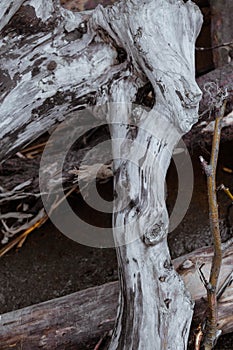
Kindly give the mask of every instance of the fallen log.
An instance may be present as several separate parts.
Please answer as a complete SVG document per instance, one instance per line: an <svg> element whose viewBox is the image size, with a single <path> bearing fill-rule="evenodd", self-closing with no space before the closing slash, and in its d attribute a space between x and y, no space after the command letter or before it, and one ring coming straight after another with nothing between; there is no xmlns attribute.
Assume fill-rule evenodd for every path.
<svg viewBox="0 0 233 350"><path fill-rule="evenodd" d="M85 118L80 120L77 116L77 111L95 105L93 116L101 123L103 119L110 125L113 158L115 201L113 207L113 234L117 251L121 289L121 299L116 325L110 346L110 350L149 349L155 342L158 347L174 348L182 350L186 348L193 310L193 306L181 280L172 267L167 243L168 217L165 203L164 186L166 172L174 148L183 133L188 132L198 116L198 105L202 94L195 81L194 50L195 40L201 28L202 18L199 10L191 1L185 2L174 0L147 0L142 3L138 0L121 1L105 9L100 6L88 13L72 13L61 8L59 0L38 1L28 0L20 8L13 18L2 29L2 61L1 72L2 78L0 115L2 119L0 131L1 144L0 155L2 159L8 156L56 123L65 120L67 125L70 116L75 118L66 130L67 140L74 140L71 135L85 126ZM40 168L44 175L42 183L47 186L51 167L50 159L57 161L59 177L62 172L63 161L54 155L50 155ZM134 109L134 103L143 102L149 94L153 97L149 106ZM66 150L63 137L59 137L59 141L54 147ZM46 197L47 212L51 212L54 202L49 202ZM40 191L51 200L50 192L46 188ZM97 234L98 241L90 244L106 246ZM141 89L146 90L146 96L141 96ZM59 224L64 222L60 216Z"/></svg>
<svg viewBox="0 0 233 350"><path fill-rule="evenodd" d="M67 118L70 113L86 106L95 104L101 95L100 91L107 90L115 79L127 72L128 64L127 55L123 48L111 45L111 37L106 37L93 26L92 18L95 11L78 12L74 13L61 7L58 1L44 3L43 13L39 3L20 1L4 0L1 4L0 19L1 62L0 77L1 81L0 98L1 103L0 110L1 123L0 128L1 147L0 152L0 162L14 154L23 147L34 140L55 124ZM232 62L223 67L207 74L197 80L202 92L205 82L216 81L227 87L232 97ZM201 103L200 112L208 111L209 103L205 95ZM147 79L143 76L142 81L138 82L138 87L143 86ZM73 74L82 70L84 74Z"/></svg>
<svg viewBox="0 0 233 350"><path fill-rule="evenodd" d="M116 315L119 287L118 281L80 291L72 294L1 315L0 320L0 328L1 350L10 349L38 349L90 349L105 333L113 328ZM197 323L204 319L206 307L205 299L206 291L199 277L198 268L204 263L202 271L207 279L210 268L212 253L212 247L197 249L191 253L176 259L173 262L175 268L182 277L196 304L194 318ZM233 316L232 312L233 302L233 284L230 284L224 291L219 300L219 317L218 328L222 330L223 334L228 333L233 331ZM223 262L219 287L223 285L226 279L232 272L232 266L233 246L231 246L224 251ZM162 281L163 276L159 277Z"/></svg>

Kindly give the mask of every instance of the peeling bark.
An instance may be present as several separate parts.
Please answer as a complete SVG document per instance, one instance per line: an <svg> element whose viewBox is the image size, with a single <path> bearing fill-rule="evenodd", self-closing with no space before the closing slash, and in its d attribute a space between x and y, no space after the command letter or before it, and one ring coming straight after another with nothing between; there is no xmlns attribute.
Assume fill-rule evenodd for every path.
<svg viewBox="0 0 233 350"><path fill-rule="evenodd" d="M70 114L86 106L96 105L96 118L103 118L104 112L111 131L114 164L116 201L114 210L113 229L118 258L121 292L117 321L110 346L111 350L149 349L153 348L186 350L193 309L193 305L181 279L172 266L167 244L168 216L165 204L164 182L173 149L182 135L188 131L198 118L198 105L202 94L195 81L194 52L195 41L201 26L202 20L199 10L191 1L171 0L122 1L106 8L99 6L93 11L82 13L72 13L60 7L59 1L27 0L8 24L3 22L1 42L1 72L2 78L0 115L1 159L10 155L18 148L29 141L35 129L37 136L57 122L68 118ZM140 94L140 89L148 83L150 87L154 102L147 108L133 106Z"/></svg>

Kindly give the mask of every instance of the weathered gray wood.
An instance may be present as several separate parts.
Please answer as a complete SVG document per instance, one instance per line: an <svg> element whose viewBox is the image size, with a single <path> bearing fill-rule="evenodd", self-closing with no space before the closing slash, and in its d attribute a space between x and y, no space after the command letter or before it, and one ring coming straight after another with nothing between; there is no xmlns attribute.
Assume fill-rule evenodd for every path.
<svg viewBox="0 0 233 350"><path fill-rule="evenodd" d="M100 8L95 13L95 18L119 45L127 48L127 54L131 55L135 70L144 72L151 83L157 100L149 113L139 109L135 118L137 130L129 125L135 112L128 106L134 99L136 87L135 80L131 78L118 80L111 90L112 102L119 103L110 110L108 123L118 123L120 115L121 126L113 124L111 128L114 170L116 174L114 184L117 197L114 204L113 223L113 232L117 250L121 291L117 319L109 349L116 350L150 349L156 344L157 349L186 349L193 310L193 305L181 279L173 269L167 244L167 235L169 223L165 202L164 185L166 173L174 147L183 133L187 132L197 119L201 93L195 81L194 52L195 39L200 30L201 18L199 11L191 2L184 3L179 1L145 1L143 5L140 1L121 2L106 11ZM165 18L169 18L169 26L166 22ZM157 37L152 35L154 29Z"/></svg>
<svg viewBox="0 0 233 350"><path fill-rule="evenodd" d="M31 142L55 123L64 119L79 106L86 106L95 102L100 94L100 87L104 88L110 85L112 79L127 70L128 59L122 63L118 51L108 44L108 38L101 39L102 35L94 31L91 24L92 10L85 14L69 12L59 7L55 1L27 1L14 17L13 21L7 26L6 25L24 1L20 0L9 1L3 0L1 4L0 30L2 28L0 40L1 46L0 50L1 58L0 76L1 80L0 99L1 103L0 112L1 123L0 128L1 147L0 154L0 160L14 153L27 143ZM203 77L198 79L202 91L205 81L216 80L228 86L230 94L232 95L232 64L220 70L206 75L206 79ZM200 113L208 109L208 101L204 98L201 104ZM80 23L87 23L87 32L83 29L79 27ZM98 51L98 58L91 54ZM43 16L41 11L43 6ZM95 69L91 70L94 65ZM92 38L96 37L96 41Z"/></svg>
<svg viewBox="0 0 233 350"><path fill-rule="evenodd" d="M195 81L194 51L196 38L200 30L202 19L199 9L190 1L172 0L135 0L121 1L106 9L100 6L90 13L72 13L61 8L58 0L28 0L20 9L13 21L3 28L1 41L2 69L2 87L0 112L1 122L0 135L1 141L0 158L5 157L27 142L36 129L38 135L79 108L96 104L96 118L103 118L104 111L111 131L115 178L115 190L117 197L114 207L113 229L118 258L121 290L121 301L110 350L150 349L155 343L158 348L184 350L187 346L188 335L193 312L193 305L181 279L172 266L166 239L169 225L164 192L164 181L173 150L182 135L188 131L198 118L198 105L202 94ZM140 87L149 82L155 98L150 111L140 107L135 110L132 104L136 99ZM105 110L100 108L106 103Z"/></svg>
<svg viewBox="0 0 233 350"><path fill-rule="evenodd" d="M174 260L174 265L176 269L182 277L188 290L189 290L196 304L194 318L196 321L201 322L204 320L206 309L206 291L199 274L198 269L203 263L202 271L208 281L209 273L211 266L212 252L212 248L202 248L192 252L192 253L180 257ZM232 311L233 305L233 284L231 280L229 285L219 299L218 310L218 329L222 331L223 334L228 333L233 331L233 315ZM233 246L231 246L223 252L223 260L218 287L219 290L222 287L228 276L232 276L233 270L232 262L233 260Z"/></svg>
<svg viewBox="0 0 233 350"><path fill-rule="evenodd" d="M106 332L113 328L116 314L119 286L119 282L113 282L107 284L78 292L19 310L11 312L1 315L0 322L0 329L1 349L21 349L29 350L37 348L46 349L63 349L66 347L70 349L89 349L89 345L95 343ZM212 252L210 248L203 248L174 260L173 264L184 280L185 284L196 303L195 313L194 317L197 322L203 321L206 304L204 300L206 293L205 289L200 280L197 267L204 263L203 271L207 278L210 268ZM233 317L232 313L233 301L233 283L226 290L219 301L219 328L224 333L233 332ZM221 286L225 279L232 271L232 265L233 247L231 247L224 252L223 263L219 285Z"/></svg>
<svg viewBox="0 0 233 350"><path fill-rule="evenodd" d="M78 292L73 294L29 307L2 315L0 321L0 338L1 350L10 348L15 349L23 349L27 350L36 349L63 349L67 347L67 349L81 349L88 348L87 344L99 339L105 332L113 327L116 313L118 294L119 292L118 283L116 282Z"/></svg>
<svg viewBox="0 0 233 350"><path fill-rule="evenodd" d="M1 103L0 110L0 135L1 143L0 158L5 158L19 148L37 137L57 122L66 118L69 113L83 106L87 106L95 103L97 96L101 94L101 87L107 86L115 76L121 74L126 70L127 62L122 64L117 60L118 55L117 50L104 41L93 29L90 22L90 14L73 13L59 6L59 1L51 0L45 1L41 0L37 1L30 0L23 5L14 17L13 21L2 29L0 40L1 69L0 70L1 84L0 99Z"/></svg>

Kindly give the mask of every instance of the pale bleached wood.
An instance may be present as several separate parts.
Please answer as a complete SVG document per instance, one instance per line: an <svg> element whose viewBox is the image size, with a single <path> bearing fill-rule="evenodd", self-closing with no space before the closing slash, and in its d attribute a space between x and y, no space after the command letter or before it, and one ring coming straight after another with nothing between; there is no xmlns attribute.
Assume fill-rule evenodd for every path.
<svg viewBox="0 0 233 350"><path fill-rule="evenodd" d="M69 349L89 349L90 344L97 343L98 339L113 328L116 312L118 298L119 284L117 281L100 286L91 288L45 302L14 311L1 315L0 322L0 326L1 349L20 349L20 345L23 349L39 348L48 350L53 349L64 349L65 346L69 346ZM198 265L205 263L203 270L207 278L209 271L211 262L212 252L212 248L202 248L184 256L178 258L173 261L174 266L181 275L187 287L196 303L195 313L194 317L198 323L203 320L206 305L204 301L206 292L200 280L198 272ZM233 301L233 283L225 291L219 301L219 324L218 328L222 330L223 334L228 333L233 331L233 317L232 313ZM224 253L219 286L221 286L225 279L232 271L232 267L233 247L229 247Z"/></svg>
<svg viewBox="0 0 233 350"><path fill-rule="evenodd" d="M213 249L209 247L207 248L204 247L182 257L182 256L174 260L174 265L176 269L181 275L188 290L190 291L192 298L196 303L195 313L194 318L200 322L204 320L206 309L206 291L202 281L201 282L199 270L203 263L202 272L208 281L213 252ZM223 334L228 333L233 331L233 316L232 311L233 303L233 284L231 281L230 284L219 299L218 310L218 329L222 331ZM218 290L222 287L228 276L233 274L233 247L232 245L223 252L223 261L218 286Z"/></svg>
<svg viewBox="0 0 233 350"><path fill-rule="evenodd" d="M164 185L166 172L171 159L172 152L181 135L189 130L198 117L198 106L201 96L201 92L195 81L194 52L194 43L200 29L201 17L197 8L190 2L185 3L178 1L145 1L142 7L139 1L121 2L105 11L101 7L93 15L94 20L104 28L118 44L126 49L128 55L132 58L135 70L144 72L151 83L156 97L156 102L149 113L139 109L136 116L136 130L129 125L135 112L129 105L134 99L136 84L133 78L119 80L112 86L111 95L114 104L108 116L108 123L114 123L111 127L114 171L116 175L114 179L114 187L118 197L114 205L113 224L113 232L117 250L121 291L117 318L109 350L152 349L155 345L159 349L186 349L193 310L193 305L182 281L172 266L167 243L167 235L169 223L165 202ZM165 23L165 18L169 18L169 25ZM114 124L121 121L121 125Z"/></svg>
<svg viewBox="0 0 233 350"><path fill-rule="evenodd" d="M110 46L108 42L104 42L91 26L89 22L90 14L73 13L58 6L59 1L28 0L20 9L20 23L17 22L17 13L7 30L1 32L0 43L1 64L0 121L0 136L1 142L0 159L5 158L16 151L19 147L26 144L43 133L56 123L66 118L72 112L82 107L95 103L97 96L101 94L101 87L107 86L118 75L126 70L127 63L120 64L117 60L117 51Z"/></svg>
<svg viewBox="0 0 233 350"><path fill-rule="evenodd" d="M61 8L58 1L29 0L21 7L20 22L17 17L2 31L5 36L1 38L2 84L0 114L1 121L0 134L1 141L0 158L8 157L21 145L26 144L36 130L38 136L58 121L66 119L78 109L96 104L95 117L100 120L104 114L111 130L115 184L117 199L114 205L113 228L118 259L121 290L121 300L110 349L115 350L151 349L155 344L160 349L186 350L193 309L193 305L181 279L172 266L167 244L168 216L165 203L164 184L167 169L175 146L182 135L187 132L198 119L198 105L201 98L201 92L196 83L194 57L195 41L202 25L202 17L198 8L191 1L171 0L135 0L121 1L107 8L100 6L88 13L72 13ZM135 110L131 103L135 101L140 87L149 82L155 99L150 111L139 107Z"/></svg>

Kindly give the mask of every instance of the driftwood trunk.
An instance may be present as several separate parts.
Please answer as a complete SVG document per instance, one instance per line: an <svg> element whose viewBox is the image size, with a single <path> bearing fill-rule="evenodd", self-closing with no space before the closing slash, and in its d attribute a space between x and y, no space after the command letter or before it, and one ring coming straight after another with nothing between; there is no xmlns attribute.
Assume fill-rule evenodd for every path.
<svg viewBox="0 0 233 350"><path fill-rule="evenodd" d="M173 150L182 135L188 131L198 118L198 104L202 94L195 81L194 52L195 41L201 26L202 18L198 9L191 1L171 0L122 1L108 8L98 7L93 11L74 14L61 8L58 0L30 0L25 2L4 0L0 6L6 15L0 18L0 25L2 29L1 45L1 74L2 78L0 115L1 119L0 135L1 141L0 158L4 159L29 142L36 129L37 137L57 122L68 118L82 108L96 104L95 117L100 119L104 116L111 130L116 199L114 204L113 225L114 236L118 259L121 291L119 309L110 349L126 350L133 349L151 349L155 346L160 349L186 349L193 308L193 304L183 282L172 266L167 244L168 216L165 204L164 181ZM141 89L152 96L152 102L145 107L132 105L139 103L145 105L145 96L140 96ZM10 19L19 7L18 12Z"/></svg>
<svg viewBox="0 0 233 350"><path fill-rule="evenodd" d="M116 315L119 287L119 281L114 282L91 288L62 297L1 315L0 328L1 350L10 349L34 349L38 348L46 350L55 349L92 349L102 336L113 328ZM198 273L198 267L204 263L204 272L206 277L208 276L210 269L212 254L212 248L202 248L172 261L175 268L181 276L185 283L186 288L191 292L192 298L196 303L194 317L197 325L205 319L206 303L206 292ZM219 300L219 309L218 313L219 317L218 329L222 330L223 334L228 333L233 331L233 317L232 313L233 299L233 283L224 292ZM219 286L223 285L226 279L232 272L232 258L233 250L232 246L223 253L223 264L220 277Z"/></svg>
<svg viewBox="0 0 233 350"><path fill-rule="evenodd" d="M193 305L182 281L173 268L167 244L167 235L169 223L165 202L164 184L167 169L170 162L172 151L183 133L188 131L197 118L197 109L201 94L194 78L194 42L200 28L201 18L196 8L190 3L182 4L175 1L168 3L153 0L139 9L136 2L121 3L113 10L109 10L110 19L106 18L103 11L99 16L104 22L104 27L121 46L126 45L128 55L132 55L136 68L142 70L152 85L155 101L150 111L143 109L130 107L130 103L134 101L136 83L134 79L121 79L114 84L111 91L113 106L108 121L111 125L111 130L115 180L115 189L117 196L114 207L113 222L113 230L117 253L121 291L117 318L109 350L148 349L155 348L162 349L186 349L193 310ZM173 35L182 39L174 44L175 38L171 40ZM153 28L157 28L156 38L152 36ZM164 18L169 18L169 26L165 25ZM165 45L166 60L162 60ZM180 19L179 26L176 19L171 21L171 17ZM119 19L123 12L123 20ZM121 21L122 28L118 28ZM186 28L192 29L192 33ZM161 43L159 38L163 38Z"/></svg>

